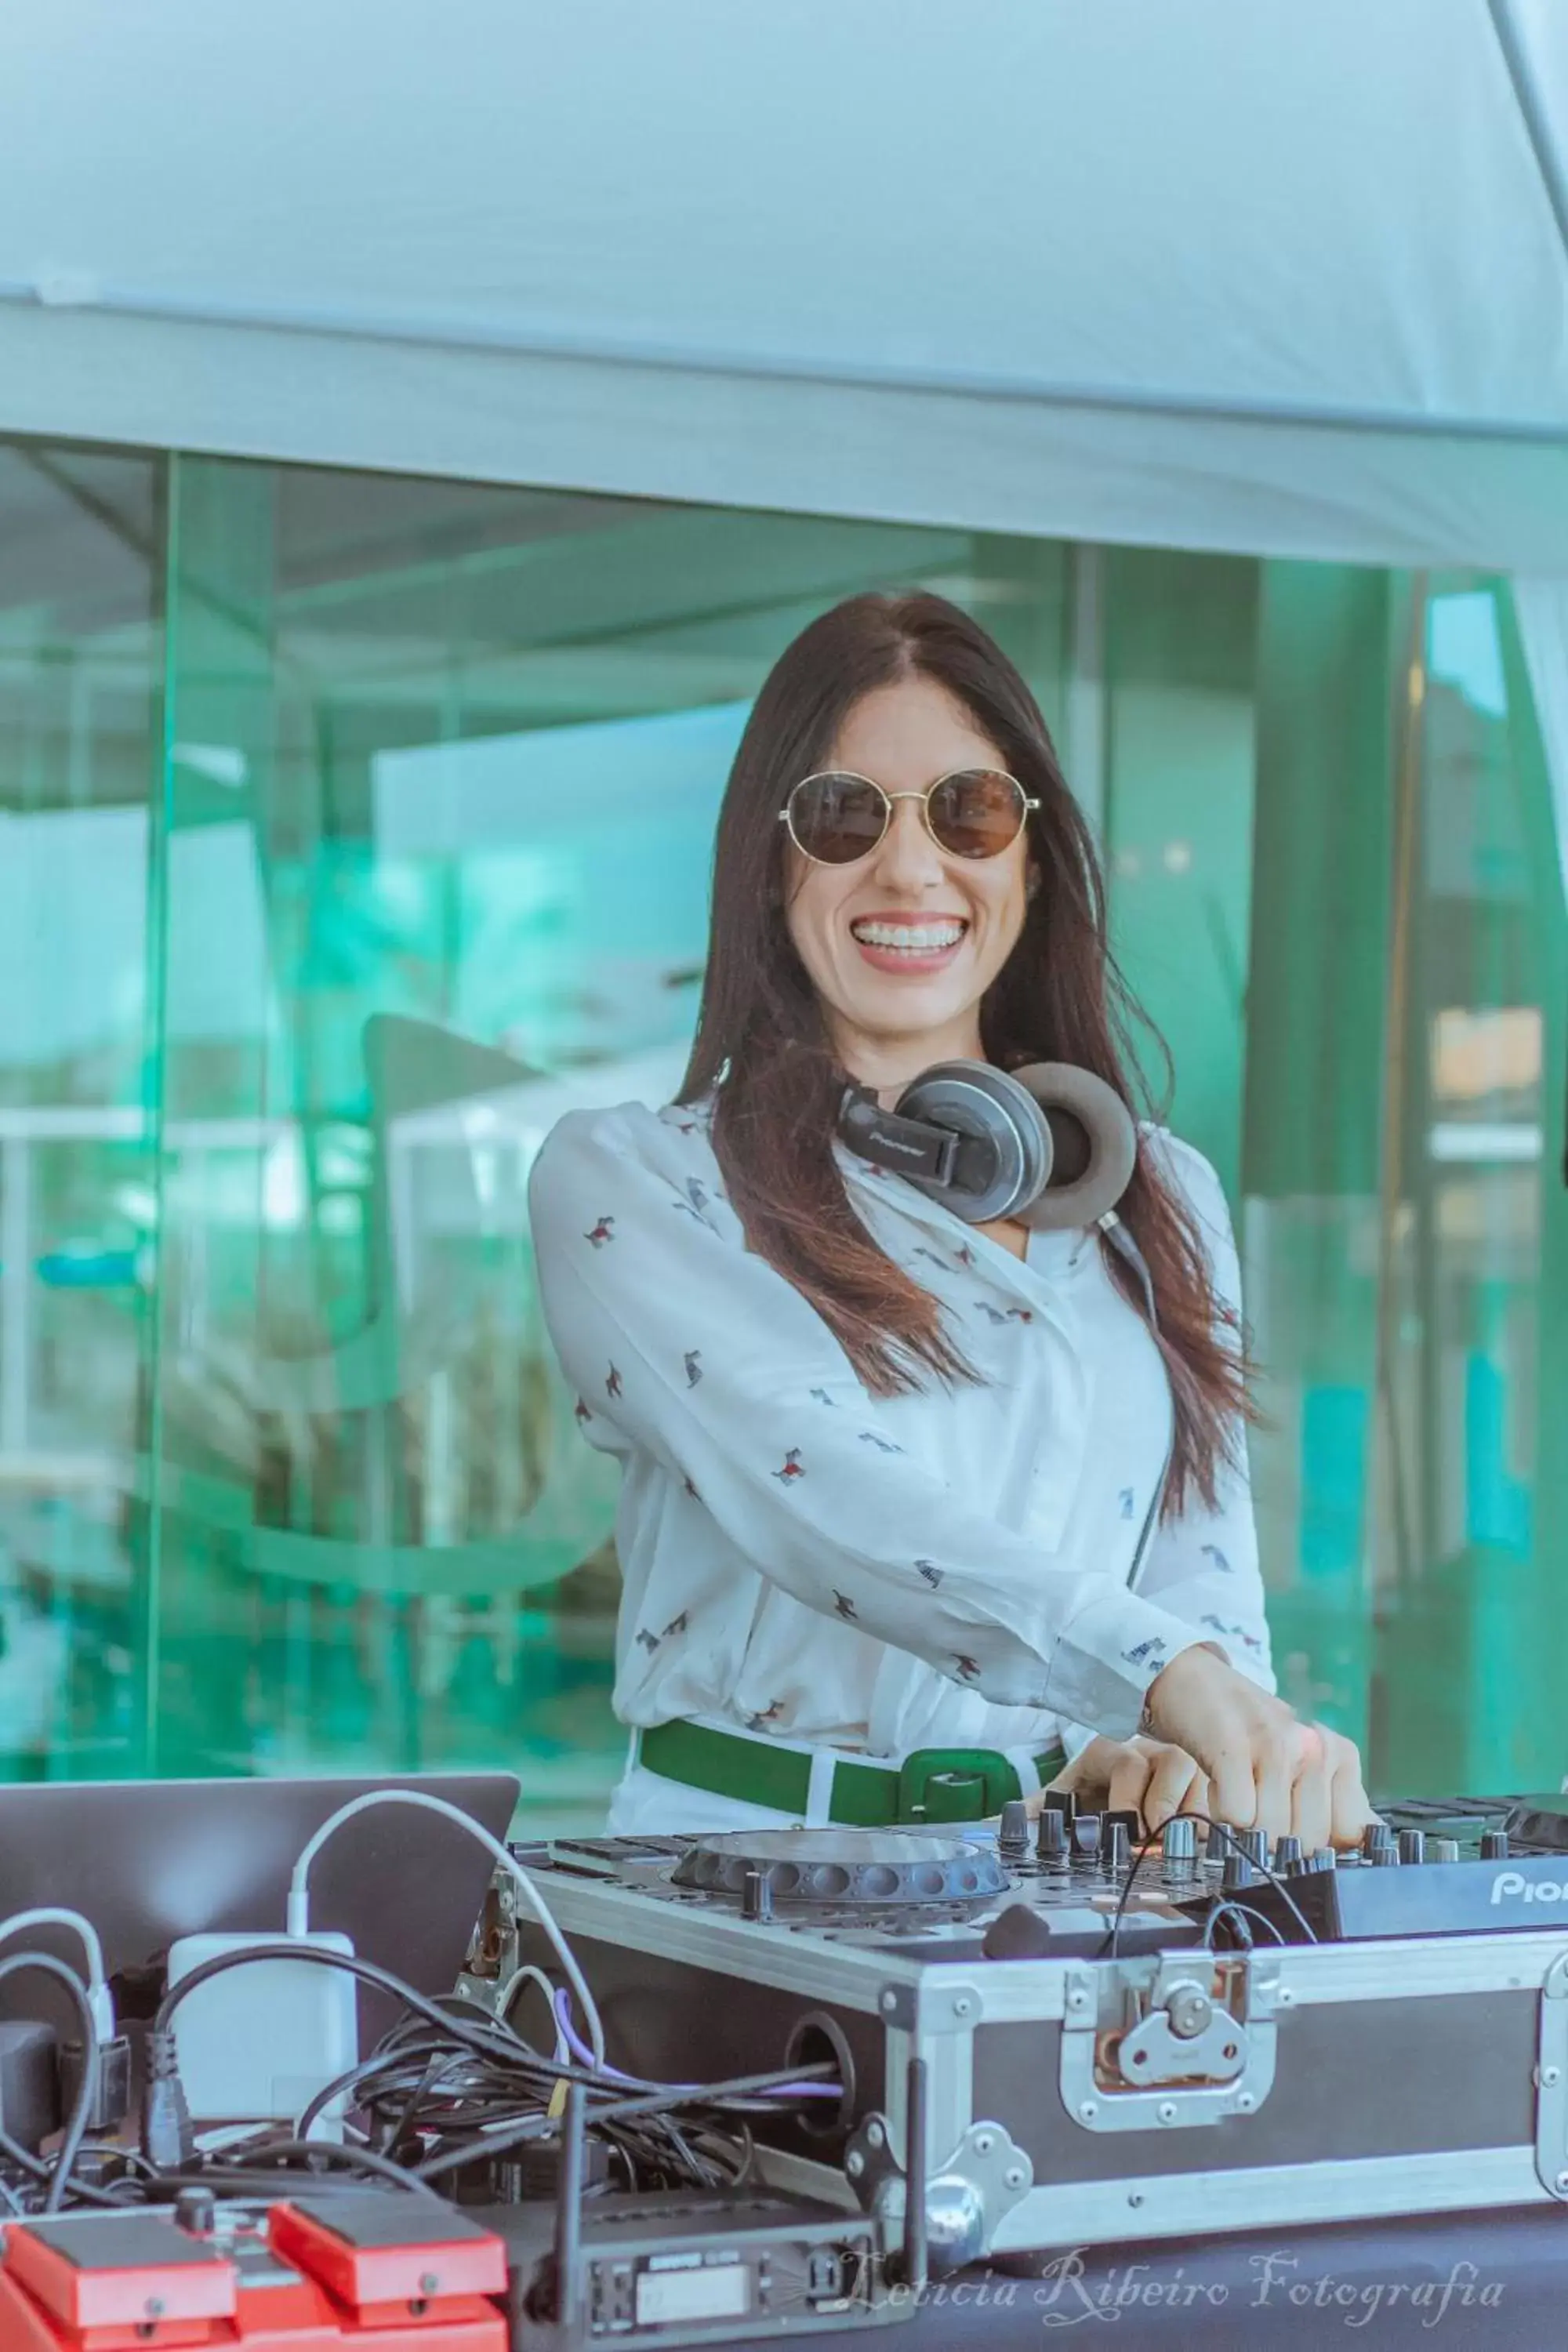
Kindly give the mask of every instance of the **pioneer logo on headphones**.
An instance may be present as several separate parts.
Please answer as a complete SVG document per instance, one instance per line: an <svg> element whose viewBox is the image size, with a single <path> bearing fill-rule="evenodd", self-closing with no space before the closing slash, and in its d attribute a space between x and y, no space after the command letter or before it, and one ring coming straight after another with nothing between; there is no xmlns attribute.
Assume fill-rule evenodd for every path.
<svg viewBox="0 0 1568 2352"><path fill-rule="evenodd" d="M915 1159L925 1160L931 1158L931 1147L922 1141L910 1139L878 1128L872 1129L868 1139L879 1149L893 1151Z"/></svg>
<svg viewBox="0 0 1568 2352"><path fill-rule="evenodd" d="M1504 1871L1493 1878L1489 1901L1494 1906L1509 1897L1521 1896L1527 1903L1539 1902L1552 1903L1568 1901L1568 1884L1548 1879L1531 1880L1515 1871Z"/></svg>

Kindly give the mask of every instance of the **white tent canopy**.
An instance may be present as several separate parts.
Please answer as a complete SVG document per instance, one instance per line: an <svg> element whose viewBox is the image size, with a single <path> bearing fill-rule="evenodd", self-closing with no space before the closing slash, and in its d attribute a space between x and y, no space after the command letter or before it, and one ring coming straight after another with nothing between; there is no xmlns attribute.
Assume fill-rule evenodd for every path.
<svg viewBox="0 0 1568 2352"><path fill-rule="evenodd" d="M1548 572L1568 566L1568 5L1562 0L449 0L440 8L362 0L276 0L261 10L196 0L12 0L0 16L0 430L1047 534L1415 564L1459 561Z"/></svg>

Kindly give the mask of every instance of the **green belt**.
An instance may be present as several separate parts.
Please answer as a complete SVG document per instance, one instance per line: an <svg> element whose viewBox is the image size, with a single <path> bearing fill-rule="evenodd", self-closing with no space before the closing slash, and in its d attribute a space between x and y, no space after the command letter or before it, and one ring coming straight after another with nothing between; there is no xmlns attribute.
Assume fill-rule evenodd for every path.
<svg viewBox="0 0 1568 2352"><path fill-rule="evenodd" d="M1003 1803L1022 1795L1018 1771L1004 1753L991 1748L931 1748L914 1750L898 1765L840 1757L834 1766L828 1817L834 1824L867 1828L981 1821L999 1811ZM774 1741L741 1737L684 1718L640 1731L637 1759L660 1777L804 1820L808 1811L812 1755ZM1066 1765L1065 1751L1054 1747L1033 1759L1041 1787Z"/></svg>

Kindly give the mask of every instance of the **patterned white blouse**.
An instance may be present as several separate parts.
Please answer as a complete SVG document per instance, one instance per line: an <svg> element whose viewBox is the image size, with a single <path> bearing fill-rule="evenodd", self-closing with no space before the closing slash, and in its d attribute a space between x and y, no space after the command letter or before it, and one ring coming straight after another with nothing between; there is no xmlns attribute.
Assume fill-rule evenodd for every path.
<svg viewBox="0 0 1568 2352"><path fill-rule="evenodd" d="M646 1727L681 1716L885 1756L928 1745L1079 1748L1091 1731L1131 1735L1152 1678L1184 1646L1209 1639L1259 1684L1273 1688L1249 1488L1244 1469L1224 1474L1217 1511L1197 1508L1156 1529L1133 1592L1125 1582L1170 1435L1169 1382L1147 1328L1113 1286L1093 1235L1034 1234L1023 1262L902 1181L839 1152L857 1210L883 1249L943 1302L953 1335L984 1381L877 1400L867 1392L832 1331L786 1279L750 1251L724 1195L704 1108L628 1106L567 1115L545 1139L530 1181L531 1211L545 1315L587 1438L624 1468L616 1536L624 1579L614 1704L623 1721ZM1222 1187L1201 1155L1156 1129L1145 1134L1198 1213L1220 1297L1237 1303L1239 1274Z"/></svg>

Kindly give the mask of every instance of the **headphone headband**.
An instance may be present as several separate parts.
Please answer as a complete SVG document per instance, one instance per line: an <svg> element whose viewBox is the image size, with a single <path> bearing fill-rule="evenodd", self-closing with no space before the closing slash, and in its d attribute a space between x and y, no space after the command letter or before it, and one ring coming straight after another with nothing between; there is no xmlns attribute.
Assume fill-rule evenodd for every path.
<svg viewBox="0 0 1568 2352"><path fill-rule="evenodd" d="M839 1136L862 1158L918 1182L943 1187L951 1183L958 1140L952 1131L881 1107L871 1090L852 1085L843 1097L837 1121Z"/></svg>

